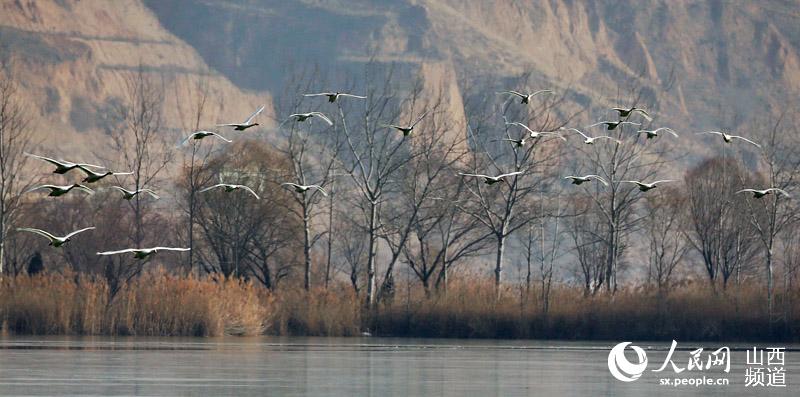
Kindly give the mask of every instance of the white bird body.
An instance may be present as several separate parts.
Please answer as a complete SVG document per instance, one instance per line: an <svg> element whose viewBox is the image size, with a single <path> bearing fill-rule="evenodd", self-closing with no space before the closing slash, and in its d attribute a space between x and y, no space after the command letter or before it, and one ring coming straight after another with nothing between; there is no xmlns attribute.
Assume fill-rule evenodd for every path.
<svg viewBox="0 0 800 397"><path fill-rule="evenodd" d="M214 136L230 144L232 141L215 132L209 131L201 130L194 132L181 141L180 146L185 145L188 141L193 139L196 140L200 140L206 137L210 136Z"/></svg>
<svg viewBox="0 0 800 397"><path fill-rule="evenodd" d="M634 107L626 108L615 107L611 109L618 112L619 117L622 117L626 119L630 117L634 113L638 112L646 119L649 121L652 121L652 118L646 110L632 106Z"/></svg>
<svg viewBox="0 0 800 397"><path fill-rule="evenodd" d="M521 104L529 104L532 98L540 94L547 93L552 94L552 90L539 90L531 93L525 94L514 90L510 90L499 92L497 94L504 94L513 95L521 98Z"/></svg>
<svg viewBox="0 0 800 397"><path fill-rule="evenodd" d="M360 99L366 99L366 96L362 96L351 94L339 92L321 92L323 93L308 94L304 94L305 97L312 97L323 96L327 97L329 102L333 103L334 102L341 97L350 97Z"/></svg>
<svg viewBox="0 0 800 397"><path fill-rule="evenodd" d="M425 111L422 115L415 120L411 125L405 126L398 125L392 124L384 125L384 127L393 128L403 133L403 136L407 136L411 134L411 133L415 127L423 118L427 116L428 112L429 111Z"/></svg>
<svg viewBox="0 0 800 397"><path fill-rule="evenodd" d="M75 163L63 160L58 160L42 156L32 154L25 152L25 155L47 162L56 166L56 169L52 172L58 174L64 174L76 168L81 167L88 167L101 169L105 167L96 165L81 163Z"/></svg>
<svg viewBox="0 0 800 397"><path fill-rule="evenodd" d="M252 122L264 109L266 105L263 105L257 110L242 123L238 123L218 124L217 127L234 127L234 131L243 131L254 126L258 126L260 124Z"/></svg>
<svg viewBox="0 0 800 397"><path fill-rule="evenodd" d="M520 127L525 129L528 133L530 138L534 139L549 135L557 137L562 140L566 141L566 138L555 132L537 131L532 130L531 128L524 124L520 122L506 122L506 125L512 125Z"/></svg>
<svg viewBox="0 0 800 397"><path fill-rule="evenodd" d="M297 120L295 121L301 122L305 121L313 117L317 117L323 120L329 125L333 125L333 122L324 114L320 112L313 111L313 112L291 114L288 118L293 118Z"/></svg>
<svg viewBox="0 0 800 397"><path fill-rule="evenodd" d="M205 192L217 188L223 188L225 192L232 192L238 190L244 190L248 192L253 195L257 199L261 199L258 195L254 190L249 187L244 185L228 184L221 183L206 188L199 191L200 192Z"/></svg>
<svg viewBox="0 0 800 397"><path fill-rule="evenodd" d="M119 191L123 194L123 198L126 200L130 200L139 194L144 193L148 194L155 199L159 199L160 198L153 190L145 188L137 190L128 190L120 186L112 186L110 187Z"/></svg>
<svg viewBox="0 0 800 397"><path fill-rule="evenodd" d="M763 190L755 189L743 189L736 192L737 194L744 192L752 193L754 198L758 199L775 192L785 195L787 197L791 197L785 190L778 188L769 188L767 189L761 189Z"/></svg>
<svg viewBox="0 0 800 397"><path fill-rule="evenodd" d="M612 137L608 136L601 136L591 137L587 135L581 131L575 128L566 128L562 127L559 129L565 130L569 130L574 131L581 135L584 139L584 143L588 145L594 144L596 140L601 139L608 139L613 141L617 143L617 144L621 144L622 142Z"/></svg>
<svg viewBox="0 0 800 397"><path fill-rule="evenodd" d="M697 134L712 134L721 136L726 143L731 143L733 139L738 139L744 141L753 145L757 147L761 148L761 146L755 142L749 139L745 138L741 136L728 134L724 132L716 131L705 131Z"/></svg>
<svg viewBox="0 0 800 397"><path fill-rule="evenodd" d="M58 197L63 195L74 189L77 189L85 192L89 194L94 194L93 190L83 185L79 184L65 185L61 186L57 185L50 185L49 184L35 187L25 192L26 193L41 189L49 189L50 191L49 196L54 197Z"/></svg>
<svg viewBox="0 0 800 397"><path fill-rule="evenodd" d="M98 181L108 176L117 175L130 175L134 172L114 172L108 171L101 173L95 172L89 169L79 166L79 169L86 173L87 177L82 180L82 182L93 183Z"/></svg>
<svg viewBox="0 0 800 397"><path fill-rule="evenodd" d="M679 136L678 135L675 131L668 127L662 127L652 130L639 130L638 129L637 134L646 134L646 138L648 139L652 139L659 136L659 132L663 131L668 133L672 135L677 138Z"/></svg>
<svg viewBox="0 0 800 397"><path fill-rule="evenodd" d="M475 177L483 178L485 183L488 185L492 185L499 182L503 181L505 177L513 176L522 174L524 172L518 171L517 172L513 172L499 175L495 176L480 174L458 173L458 175L462 176Z"/></svg>
<svg viewBox="0 0 800 397"><path fill-rule="evenodd" d="M626 180L628 181L620 181L623 182L628 183L632 183L637 185L640 191L644 192L648 191L657 187L657 184L661 183L674 182L674 180L660 180L649 183L645 183L640 181L630 180Z"/></svg>
<svg viewBox="0 0 800 397"><path fill-rule="evenodd" d="M130 253L134 253L134 258L139 259L144 259L160 251L174 251L183 252L191 250L188 248L158 247L157 247L150 248L133 248L115 251L97 252L97 255L101 255L103 256Z"/></svg>
<svg viewBox="0 0 800 397"><path fill-rule="evenodd" d="M603 185L608 186L608 182L603 178L598 175L590 174L591 175L579 176L573 176L571 175L564 178L572 180L572 184L579 185L590 181L593 179L600 181Z"/></svg>
<svg viewBox="0 0 800 397"><path fill-rule="evenodd" d="M311 189L315 189L327 197L327 193L321 186L317 185L301 185L295 183L288 182L280 184L283 186L292 186L297 193L304 193Z"/></svg>
<svg viewBox="0 0 800 397"><path fill-rule="evenodd" d="M628 125L641 126L641 124L633 122L625 121L602 121L590 125L586 128L596 127L594 126L604 125L608 131L615 130L618 126L623 125Z"/></svg>
<svg viewBox="0 0 800 397"><path fill-rule="evenodd" d="M46 231L40 229L32 228L18 228L17 231L24 231L34 233L42 236L46 238L50 241L49 245L56 248L60 247L69 242L71 237L82 232L95 229L95 227L88 227L86 228L80 229L72 232L62 237L56 236Z"/></svg>

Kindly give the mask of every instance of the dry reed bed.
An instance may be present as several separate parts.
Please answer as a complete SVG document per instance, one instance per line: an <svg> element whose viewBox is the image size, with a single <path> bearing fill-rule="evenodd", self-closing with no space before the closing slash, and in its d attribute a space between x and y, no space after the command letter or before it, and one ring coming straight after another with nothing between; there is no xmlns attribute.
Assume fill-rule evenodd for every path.
<svg viewBox="0 0 800 397"><path fill-rule="evenodd" d="M274 294L250 283L231 279L178 277L163 273L145 274L125 287L109 302L109 288L103 279L71 274L48 274L4 279L0 284L0 319L6 332L26 334L201 336L274 334L279 335L351 336L368 329L375 335L422 337L598 339L609 340L775 340L800 341L800 309L784 312L784 300L800 301L800 291L795 289L788 296L778 292L771 330L766 314L763 290L755 286L732 287L725 291L713 291L703 284L688 284L673 291L665 298L643 288L623 289L612 296L604 293L586 298L578 287L559 286L554 288L548 313L542 313L538 291L532 291L527 298L517 289L507 288L496 300L493 284L479 280L455 280L446 292L427 294L412 288L410 295L397 293L390 302L383 302L371 313L362 312L362 300L344 285L309 292L285 287Z"/></svg>

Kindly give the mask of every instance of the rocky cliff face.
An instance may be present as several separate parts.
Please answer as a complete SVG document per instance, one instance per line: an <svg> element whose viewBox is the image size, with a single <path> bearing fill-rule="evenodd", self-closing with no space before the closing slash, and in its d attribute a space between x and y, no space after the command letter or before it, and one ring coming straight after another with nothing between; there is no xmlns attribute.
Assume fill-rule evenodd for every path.
<svg viewBox="0 0 800 397"><path fill-rule="evenodd" d="M429 0L266 0L174 1L170 0L82 1L15 1L0 4L0 44L16 58L26 94L43 121L42 129L64 134L80 143L80 137L103 130L97 125L109 101L121 96L121 76L140 64L173 84L191 85L202 79L208 80L217 102L206 122L224 121L226 115L246 115L260 103L270 103L270 93L276 91L293 66L315 64L338 75L357 70L369 58L406 66L422 74L429 83L444 86L455 98L454 113L463 91L455 77L467 74L489 76L499 81L530 72L535 88L554 87L570 91L570 99L576 106L604 106L632 101L631 88L637 87L641 103L652 103L658 113L672 125L687 128L730 128L755 114L772 114L796 103L800 89L800 7L797 1L773 0L758 2L635 0L579 1L575 0L495 1ZM169 128L178 129L177 106L168 94Z"/></svg>
<svg viewBox="0 0 800 397"><path fill-rule="evenodd" d="M0 50L6 59L10 59L13 72L20 84L20 90L35 120L32 126L42 138L60 137L58 142L44 142L42 152L60 156L79 154L90 156L93 151L102 150L107 139L103 139L104 124L115 103L119 103L124 96L126 76L140 68L148 75L165 83L165 133L174 132L176 140L188 122L180 115L187 112L188 99L176 100L201 81L208 86L212 104L203 123L210 124L221 121L224 114L244 118L258 105L271 102L268 94L247 92L210 68L191 46L162 27L151 11L138 1L19 1L0 2Z"/></svg>

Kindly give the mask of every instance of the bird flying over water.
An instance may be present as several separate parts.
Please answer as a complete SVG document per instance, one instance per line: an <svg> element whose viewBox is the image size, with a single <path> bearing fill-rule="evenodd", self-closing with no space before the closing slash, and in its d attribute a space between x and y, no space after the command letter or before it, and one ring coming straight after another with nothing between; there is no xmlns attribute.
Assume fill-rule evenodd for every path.
<svg viewBox="0 0 800 397"><path fill-rule="evenodd" d="M89 227L77 230L62 237L56 236L46 231L40 229L32 228L18 228L17 231L22 231L34 233L42 236L46 238L50 241L49 245L56 248L60 247L69 242L71 237L85 231L95 229L95 227Z"/></svg>
<svg viewBox="0 0 800 397"><path fill-rule="evenodd" d="M257 110L242 123L238 123L218 124L217 127L234 127L234 131L243 131L254 126L258 126L260 124L252 122L264 109L266 105L263 105Z"/></svg>

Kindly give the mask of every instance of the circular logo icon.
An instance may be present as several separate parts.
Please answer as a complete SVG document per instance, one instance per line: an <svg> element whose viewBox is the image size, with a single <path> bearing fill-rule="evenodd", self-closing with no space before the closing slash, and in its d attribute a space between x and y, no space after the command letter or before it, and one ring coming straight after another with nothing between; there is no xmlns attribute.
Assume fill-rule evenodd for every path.
<svg viewBox="0 0 800 397"><path fill-rule="evenodd" d="M608 356L608 364L609 370L614 377L619 380L625 382L630 382L634 381L640 377L647 367L648 361L645 351L641 348L637 346L631 346L631 349L637 354L638 362L633 364L624 356L625 348L632 342L624 342L618 344L611 349Z"/></svg>

